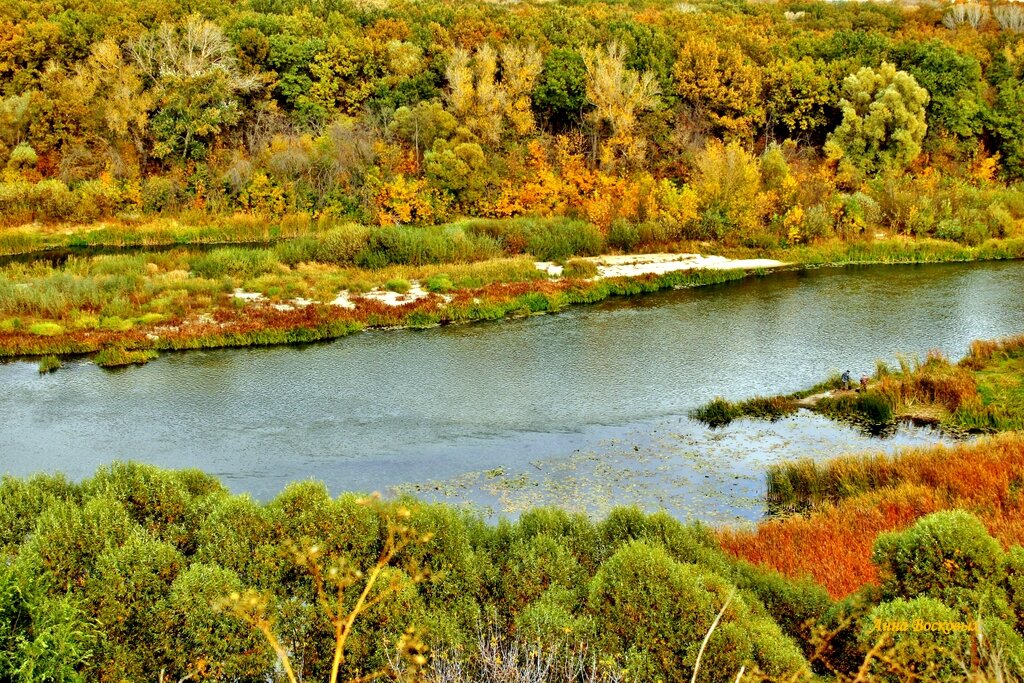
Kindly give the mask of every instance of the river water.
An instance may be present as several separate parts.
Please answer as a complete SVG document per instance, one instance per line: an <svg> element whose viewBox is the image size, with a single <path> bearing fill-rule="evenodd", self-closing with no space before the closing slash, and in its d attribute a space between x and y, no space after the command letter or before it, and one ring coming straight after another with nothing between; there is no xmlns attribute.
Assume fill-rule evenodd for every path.
<svg viewBox="0 0 1024 683"><path fill-rule="evenodd" d="M375 331L317 345L170 353L143 367L112 372L78 361L51 375L38 376L34 362L0 364L0 471L16 475L61 471L77 479L114 460L134 459L167 467L197 467L220 477L233 490L269 499L291 480L322 479L333 490L406 491L513 515L528 505L555 504L600 514L613 504L634 503L713 521L750 520L761 516L764 465L791 457L825 457L864 448L883 450L940 440L932 430L904 429L888 440L873 439L807 414L770 424L739 421L722 430L709 430L685 417L688 410L718 395L733 399L792 391L813 384L835 370L850 370L855 377L873 370L875 360L939 349L954 357L962 356L971 340L1024 332L1024 261L920 266L877 266L785 272L724 285L615 300L550 316L413 331Z"/></svg>

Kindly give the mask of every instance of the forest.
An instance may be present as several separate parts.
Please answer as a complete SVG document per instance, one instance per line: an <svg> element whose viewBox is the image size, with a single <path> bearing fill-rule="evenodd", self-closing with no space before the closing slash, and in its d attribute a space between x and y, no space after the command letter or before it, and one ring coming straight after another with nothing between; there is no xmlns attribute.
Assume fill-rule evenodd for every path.
<svg viewBox="0 0 1024 683"><path fill-rule="evenodd" d="M1016 184L1024 174L1023 9L1014 4L748 3L739 2L503 3L252 0L248 2L37 2L10 0L0 10L0 160L5 160L0 191L0 217L5 225L119 223L138 230L158 214L201 225L216 216L255 215L271 223L316 226L348 222L383 226L444 223L463 217L568 216L598 227L611 249L700 239L761 248L890 234L934 237L970 245L1019 234L1024 200Z"/></svg>

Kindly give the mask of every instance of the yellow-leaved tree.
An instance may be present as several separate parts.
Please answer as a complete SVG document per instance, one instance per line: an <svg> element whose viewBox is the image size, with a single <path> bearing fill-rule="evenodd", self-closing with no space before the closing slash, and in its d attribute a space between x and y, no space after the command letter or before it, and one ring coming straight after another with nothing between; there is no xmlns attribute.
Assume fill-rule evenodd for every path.
<svg viewBox="0 0 1024 683"><path fill-rule="evenodd" d="M620 44L613 42L607 46L585 51L583 55L587 73L587 97L593 108L590 117L599 138L607 136L601 144L599 156L602 167L611 168L624 162L634 164L643 158L647 142L637 130L638 117L640 113L652 109L657 105L660 89L654 74L650 72L640 74L626 66L626 52Z"/></svg>
<svg viewBox="0 0 1024 683"><path fill-rule="evenodd" d="M706 117L717 133L730 137L745 139L752 137L756 125L762 123L765 117L761 94L762 81L760 71L736 45L722 47L713 39L702 37L692 37L683 44L673 68L678 93L692 108L699 117Z"/></svg>
<svg viewBox="0 0 1024 683"><path fill-rule="evenodd" d="M542 68L542 58L535 46L504 46L499 52L485 43L472 54L462 49L455 50L446 70L448 84L447 101L449 109L463 127L473 136L486 143L500 142L506 119L517 134L523 135L534 129L530 95ZM500 56L501 78L497 79Z"/></svg>

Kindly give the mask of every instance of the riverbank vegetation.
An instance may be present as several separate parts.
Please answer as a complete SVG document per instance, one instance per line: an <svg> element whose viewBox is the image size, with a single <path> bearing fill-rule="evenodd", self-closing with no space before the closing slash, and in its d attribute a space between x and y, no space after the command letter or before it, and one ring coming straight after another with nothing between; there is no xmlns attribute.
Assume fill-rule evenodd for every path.
<svg viewBox="0 0 1024 683"><path fill-rule="evenodd" d="M344 679L399 667L409 681L495 680L498 665L510 676L532 668L537 681L582 680L556 673L575 661L596 680L689 680L699 659L699 681L764 680L803 680L832 671L851 676L863 667L875 681L904 666L924 673L1004 670L1012 678L1024 670L1024 644L1014 630L1024 625L1024 567L1019 547L1006 550L967 512L922 513L874 542L871 527L852 539L877 584L840 603L810 580L790 578L735 558L751 541L625 508L600 521L543 508L491 527L469 511L407 499L386 501L347 494L332 499L320 483L294 483L265 505L229 493L213 478L195 471L169 472L138 464L113 464L78 485L53 474L0 480L0 673L4 678L123 680L194 677L215 680L282 679L274 658L287 659L297 679L323 680L336 665ZM955 452L924 452L873 466L874 482L899 482L905 491L946 472L934 496L955 495L980 503L1022 463L1024 442L1003 439ZM877 622L903 618L939 622L943 634L877 629ZM998 540L1019 542L1019 524L991 525L991 511L978 511ZM955 476L958 459L972 458L974 470L993 475L969 486ZM334 657L337 618L353 611L341 661ZM822 470L812 473L805 466L785 476L794 481L834 481ZM820 552L809 537L788 546L794 559ZM324 589L342 596L336 612L324 612ZM853 501L863 486L841 490ZM821 563L831 572L847 566ZM773 530L785 521L760 526Z"/></svg>
<svg viewBox="0 0 1024 683"><path fill-rule="evenodd" d="M953 261L1024 257L1024 120L1019 107L1023 46L1012 6L972 9L817 3L574 4L414 3L234 3L197 7L162 2L159 13L128 4L60 10L16 0L0 10L0 166L0 255L12 256L0 266L0 355L89 353L112 345L127 351L314 341L369 327L420 326L538 312L621 293L735 277L707 274L594 284L591 264L578 260L557 283L530 270L528 259L560 262L597 254L665 251L767 256L798 265ZM412 294L394 306L364 295L401 280Z"/></svg>
<svg viewBox="0 0 1024 683"><path fill-rule="evenodd" d="M1006 548L1024 545L1024 502L1019 494L1024 463L1024 438L1015 433L949 447L909 450L895 456L851 455L824 463L802 461L770 467L768 474L769 501L778 508L802 511L791 516L762 523L754 530L726 530L718 533L724 547L734 555L793 576L812 576L838 599L879 581L880 567L873 561L872 548L880 534L904 528L926 515L945 510L963 510L977 516L988 532Z"/></svg>
<svg viewBox="0 0 1024 683"><path fill-rule="evenodd" d="M0 356L91 353L114 345L124 351L165 350L305 342L340 337L365 328L419 327L558 311L566 305L597 302L611 296L720 283L745 277L744 270L692 270L629 278L593 279L593 264L573 264L563 277L551 278L528 257L500 258L460 263L438 262L417 243L386 243L366 257L380 259L380 266L372 269L358 267L345 231L308 246L286 243L270 248L226 247L203 251L185 249L69 258L56 266L44 261L12 263L0 269ZM456 233L438 248L460 248L471 240Z"/></svg>
<svg viewBox="0 0 1024 683"><path fill-rule="evenodd" d="M923 361L900 357L898 369L879 360L874 374L855 390L846 388L838 374L816 386L787 396L759 397L739 402L732 402L719 398L693 411L691 416L713 427L721 426L741 417L775 420L804 408L878 432L890 429L900 420L935 425L954 434L1006 432L1024 430L1024 336L998 340L973 342L966 356L954 364L938 352L930 352Z"/></svg>

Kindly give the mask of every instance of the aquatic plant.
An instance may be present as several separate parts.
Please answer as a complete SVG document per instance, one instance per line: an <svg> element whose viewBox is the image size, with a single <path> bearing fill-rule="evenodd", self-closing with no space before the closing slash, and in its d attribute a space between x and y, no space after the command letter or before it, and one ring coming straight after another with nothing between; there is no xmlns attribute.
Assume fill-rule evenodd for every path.
<svg viewBox="0 0 1024 683"><path fill-rule="evenodd" d="M106 368L111 368L122 367L132 365L142 365L157 357L157 352L150 350L128 350L118 347L108 347L100 351L94 356L93 361L96 365Z"/></svg>
<svg viewBox="0 0 1024 683"><path fill-rule="evenodd" d="M56 371L62 367L62 363L58 357L53 355L42 356L40 360L38 369L40 374L44 374Z"/></svg>
<svg viewBox="0 0 1024 683"><path fill-rule="evenodd" d="M721 397L717 397L708 403L689 412L690 417L706 424L710 427L715 428L727 425L734 419L741 416L734 404Z"/></svg>

